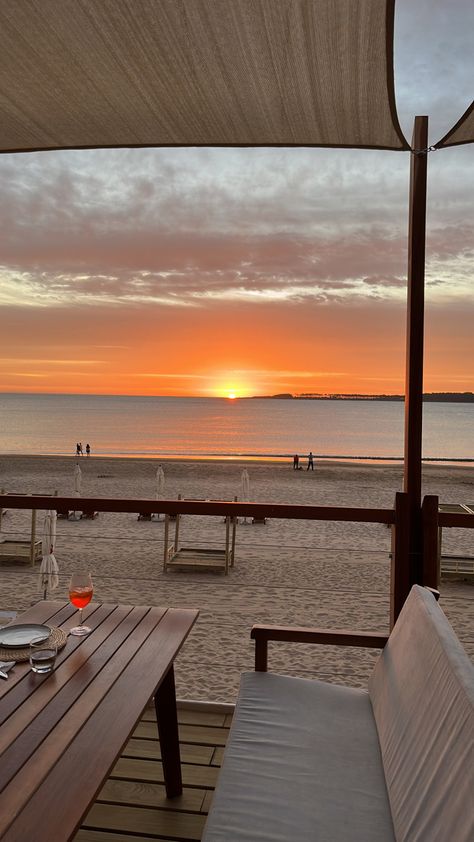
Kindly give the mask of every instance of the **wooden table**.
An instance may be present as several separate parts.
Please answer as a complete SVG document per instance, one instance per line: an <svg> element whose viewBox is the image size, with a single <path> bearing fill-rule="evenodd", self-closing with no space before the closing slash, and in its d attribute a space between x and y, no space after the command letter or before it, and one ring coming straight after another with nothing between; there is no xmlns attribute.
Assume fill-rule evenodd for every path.
<svg viewBox="0 0 474 842"><path fill-rule="evenodd" d="M84 611L84 620L93 630L87 637L68 636L66 645L58 654L54 672L46 676L34 674L27 663L17 663L8 679L0 681L0 839L11 842L61 842L72 837L112 768L150 699L154 695L167 797L181 795L182 788L173 662L197 618L198 610L91 603ZM14 621L44 623L68 630L78 623L78 611L66 602L42 601Z"/></svg>

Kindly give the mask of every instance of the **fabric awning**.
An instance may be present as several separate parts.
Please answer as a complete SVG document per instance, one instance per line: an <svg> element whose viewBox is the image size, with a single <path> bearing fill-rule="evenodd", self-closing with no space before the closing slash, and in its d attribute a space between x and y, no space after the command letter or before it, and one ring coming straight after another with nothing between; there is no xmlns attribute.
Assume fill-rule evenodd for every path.
<svg viewBox="0 0 474 842"><path fill-rule="evenodd" d="M393 75L394 0L18 0L2 2L0 8L0 152L69 148L156 146L335 146L401 150L410 148L400 128L395 105Z"/></svg>
<svg viewBox="0 0 474 842"><path fill-rule="evenodd" d="M474 100L457 123L453 127L435 146L437 149L446 147L474 142Z"/></svg>

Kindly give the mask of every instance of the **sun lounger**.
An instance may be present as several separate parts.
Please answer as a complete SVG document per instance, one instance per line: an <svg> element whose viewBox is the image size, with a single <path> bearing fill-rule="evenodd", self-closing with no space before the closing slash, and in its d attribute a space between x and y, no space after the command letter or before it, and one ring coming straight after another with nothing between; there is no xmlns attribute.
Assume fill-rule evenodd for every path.
<svg viewBox="0 0 474 842"><path fill-rule="evenodd" d="M69 519L71 512L69 509L57 509L56 511L58 520L59 519Z"/></svg>
<svg viewBox="0 0 474 842"><path fill-rule="evenodd" d="M99 512L93 510L89 510L85 509L86 510L82 510L81 517L81 519L95 519L99 514Z"/></svg>

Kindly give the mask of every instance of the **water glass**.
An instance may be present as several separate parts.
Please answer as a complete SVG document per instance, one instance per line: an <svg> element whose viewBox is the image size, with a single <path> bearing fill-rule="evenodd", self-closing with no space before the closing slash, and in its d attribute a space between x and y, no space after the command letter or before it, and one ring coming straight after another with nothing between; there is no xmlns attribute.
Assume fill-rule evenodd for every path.
<svg viewBox="0 0 474 842"><path fill-rule="evenodd" d="M47 674L53 670L57 654L57 647L44 640L32 640L30 646L29 660L33 672L40 674Z"/></svg>

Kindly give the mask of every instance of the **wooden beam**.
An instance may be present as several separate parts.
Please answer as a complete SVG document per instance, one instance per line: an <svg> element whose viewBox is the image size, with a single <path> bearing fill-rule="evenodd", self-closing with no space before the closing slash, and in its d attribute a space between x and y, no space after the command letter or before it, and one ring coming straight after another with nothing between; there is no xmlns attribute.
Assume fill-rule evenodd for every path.
<svg viewBox="0 0 474 842"><path fill-rule="evenodd" d="M440 556L439 552L440 544L438 520L439 502L439 498L434 495L424 496L422 507L423 537L423 584L432 589L438 589L440 581Z"/></svg>
<svg viewBox="0 0 474 842"><path fill-rule="evenodd" d="M404 463L404 491L408 494L409 508L410 584L417 583L422 584L422 531L421 508L423 375L425 251L426 229L426 194L428 139L428 116L417 116L414 123L410 177L408 249L407 329L406 342L405 434Z"/></svg>
<svg viewBox="0 0 474 842"><path fill-rule="evenodd" d="M390 629L393 627L410 590L410 554L409 531L410 515L408 493L397 492L395 499L395 524L392 530L392 542L390 588Z"/></svg>

